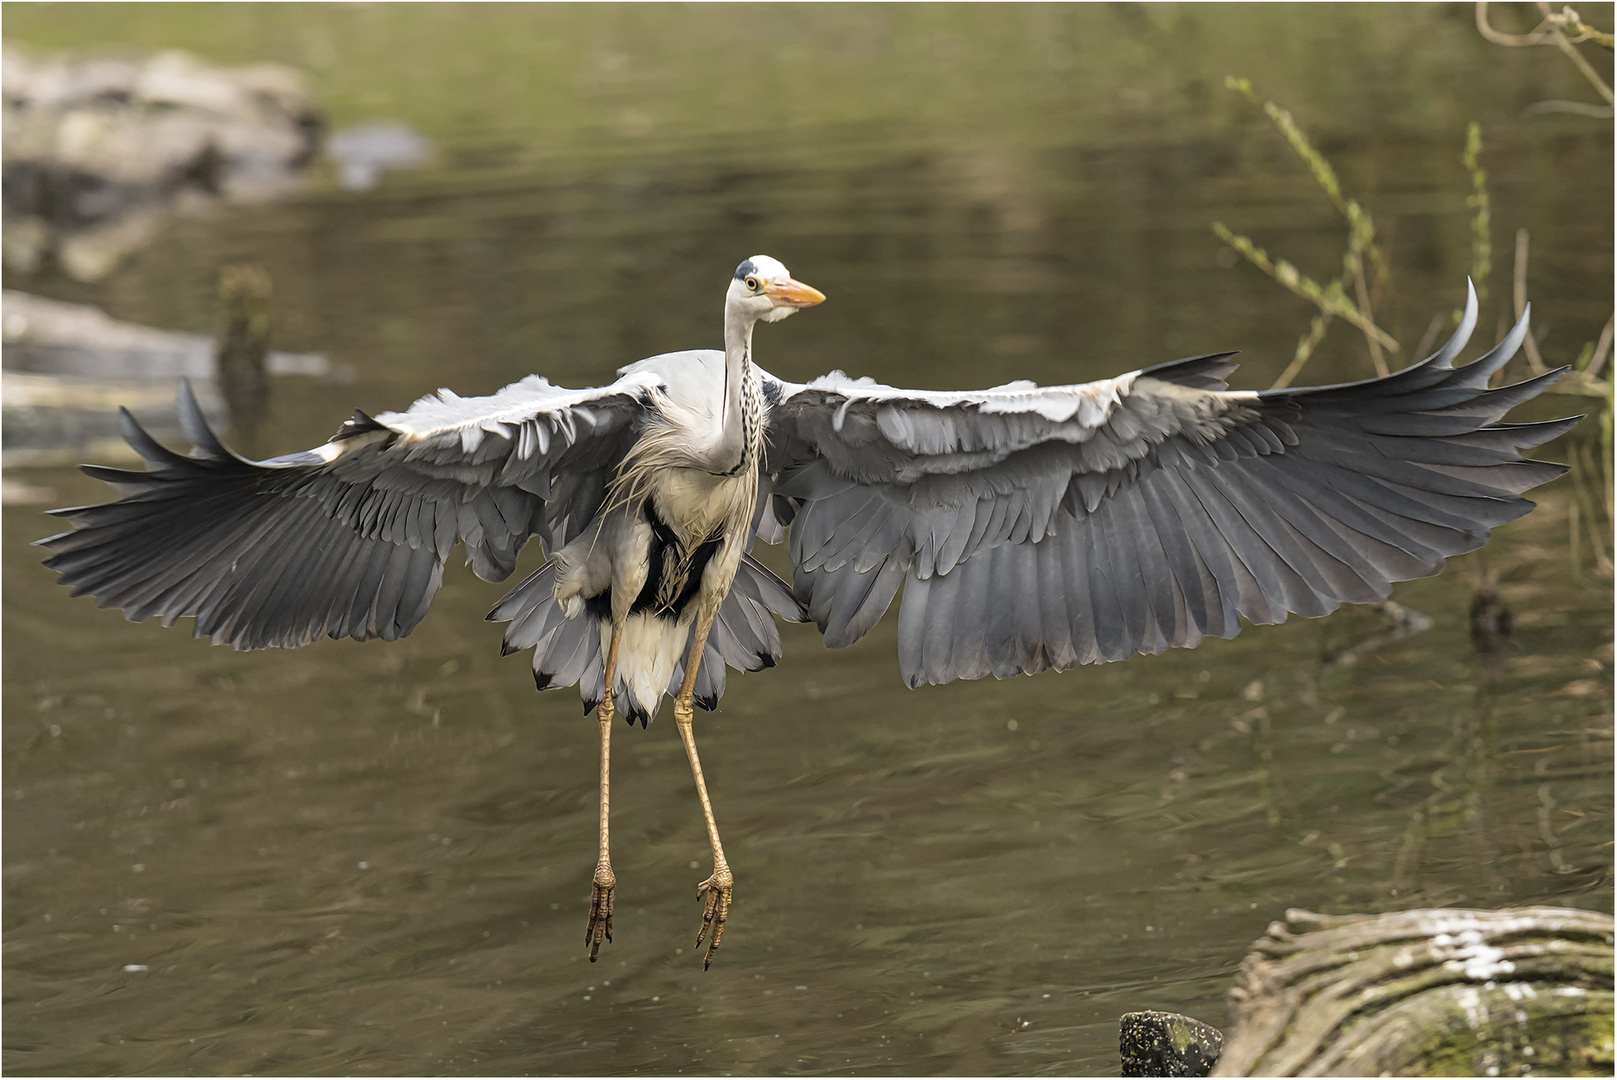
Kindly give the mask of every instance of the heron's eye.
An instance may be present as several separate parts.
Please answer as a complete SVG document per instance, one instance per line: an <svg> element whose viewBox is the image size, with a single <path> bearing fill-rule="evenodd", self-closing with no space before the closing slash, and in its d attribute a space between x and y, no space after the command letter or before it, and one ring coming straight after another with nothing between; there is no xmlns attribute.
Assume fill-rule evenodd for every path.
<svg viewBox="0 0 1617 1080"><path fill-rule="evenodd" d="M757 292L759 288L759 281L754 277L747 277L745 280L745 285L750 292Z"/></svg>

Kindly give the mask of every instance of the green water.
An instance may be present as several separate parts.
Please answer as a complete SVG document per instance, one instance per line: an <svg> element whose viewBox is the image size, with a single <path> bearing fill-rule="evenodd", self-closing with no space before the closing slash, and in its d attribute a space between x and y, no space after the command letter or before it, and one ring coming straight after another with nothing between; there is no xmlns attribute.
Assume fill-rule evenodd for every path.
<svg viewBox="0 0 1617 1080"><path fill-rule="evenodd" d="M614 739L613 853L619 892L614 941L592 967L581 944L595 857L597 731L570 691L535 696L524 658L499 657L499 629L481 618L503 591L452 564L432 615L401 644L326 642L289 653L234 654L69 598L27 543L51 530L46 503L8 505L4 518L5 1068L12 1073L946 1073L1116 1072L1117 1016L1142 1007L1223 1022L1223 997L1245 948L1287 907L1351 911L1542 901L1611 910L1611 581L1570 544L1568 480L1543 488L1535 513L1396 599L1433 617L1434 629L1390 642L1374 613L1252 629L1195 650L1019 680L908 690L901 685L891 618L849 650L828 652L801 626L778 669L736 679L697 739L737 887L736 904L712 970L692 950L709 865L700 811L670 717ZM1522 117L1535 101L1589 97L1553 50L1501 50L1476 37L1471 7L15 5L4 6L7 43L34 48L179 45L227 63L275 59L304 67L337 125L374 117L408 120L439 144L433 164L391 176L376 193L339 193L324 174L293 202L175 221L151 248L93 288L50 276L7 285L97 304L153 326L206 330L215 324L214 278L220 264L252 260L274 280L275 347L320 352L353 370L353 382L280 381L272 404L270 454L316 445L353 409L398 408L440 384L482 394L533 370L578 386L667 349L716 345L727 275L744 255L777 256L831 299L758 337L758 362L786 378L838 368L903 386L1071 382L1194 353L1243 349L1240 387L1268 386L1307 329L1310 308L1244 264L1208 228L1217 219L1327 279L1337 272L1343 229L1305 172L1257 110L1221 88L1226 73L1285 103L1375 214L1395 270L1385 323L1406 356L1436 314L1461 300L1471 264L1465 122L1485 132L1496 266L1479 338L1508 320L1511 238L1532 230L1531 292L1546 357L1564 363L1602 327L1613 295L1610 125L1573 116ZM1491 570L1517 616L1516 635L1498 656L1474 654L1467 630L1473 575ZM1302 381L1368 373L1364 341L1335 326ZM105 490L68 470L18 472L51 505L93 501ZM1590 410L1589 399L1545 397L1525 417Z"/></svg>

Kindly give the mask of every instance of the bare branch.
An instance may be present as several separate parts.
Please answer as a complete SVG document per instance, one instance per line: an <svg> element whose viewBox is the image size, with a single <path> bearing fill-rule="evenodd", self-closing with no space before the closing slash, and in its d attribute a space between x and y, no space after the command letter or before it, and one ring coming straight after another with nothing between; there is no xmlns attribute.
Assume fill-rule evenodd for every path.
<svg viewBox="0 0 1617 1080"><path fill-rule="evenodd" d="M1524 311L1527 301L1527 269L1529 253L1529 231L1525 228L1518 228L1516 235L1516 240L1513 282L1514 314L1519 321ZM1541 374L1548 370L1541 357L1533 336L1530 331L1524 339L1525 355L1534 374Z"/></svg>
<svg viewBox="0 0 1617 1080"><path fill-rule="evenodd" d="M1321 310L1343 319L1369 335L1373 335L1387 350L1398 350L1398 342L1358 309L1342 291L1340 278L1324 287L1301 272L1296 266L1285 260L1272 260L1247 237L1235 234L1219 221L1211 226L1217 235L1256 266L1295 294L1308 300Z"/></svg>
<svg viewBox="0 0 1617 1080"><path fill-rule="evenodd" d="M1547 15L1547 21L1554 25L1574 44L1591 41L1609 51L1613 50L1617 42L1612 33L1602 31L1584 22L1576 11L1569 6L1565 6L1560 13Z"/></svg>
<svg viewBox="0 0 1617 1080"><path fill-rule="evenodd" d="M1586 374L1591 378L1596 377L1604 365L1613 342L1613 317L1608 317L1588 366L1584 369Z"/></svg>
<svg viewBox="0 0 1617 1080"><path fill-rule="evenodd" d="M1371 310L1371 304L1363 270L1362 260L1356 254L1352 257L1353 269L1353 276L1359 310L1368 314ZM1365 335L1371 355L1372 363L1378 376L1386 376L1390 372L1380 344L1375 335L1366 328Z"/></svg>
<svg viewBox="0 0 1617 1080"><path fill-rule="evenodd" d="M1482 149L1481 127L1477 121L1471 121L1468 125L1462 163L1471 176L1473 192L1465 201L1474 211L1472 222L1472 278L1477 291L1479 304L1485 302L1488 296L1488 280L1491 275L1491 206L1486 184L1487 174L1479 162Z"/></svg>
<svg viewBox="0 0 1617 1080"><path fill-rule="evenodd" d="M1492 28L1488 21L1487 12L1488 5L1487 0L1478 0L1475 7L1475 17L1478 30L1485 39L1495 44L1510 47L1522 47L1543 44L1547 42L1547 34L1540 28L1527 35L1506 34Z"/></svg>
<svg viewBox="0 0 1617 1080"><path fill-rule="evenodd" d="M1539 45L1553 45L1565 54L1610 106L1615 102L1612 89L1575 47L1575 42L1592 41L1608 49L1613 47L1613 36L1588 25L1568 6L1558 13L1552 12L1549 4L1541 0L1537 5L1544 18L1537 28L1527 35L1506 34L1489 25L1486 0L1478 0L1475 10L1476 25L1480 34L1489 42L1508 47L1523 47ZM1583 109L1562 107L1536 108L1537 112L1572 112L1604 118L1612 116L1611 110L1585 113ZM1570 38L1565 31L1572 31L1577 36ZM1556 103L1562 106L1576 103Z"/></svg>
<svg viewBox="0 0 1617 1080"><path fill-rule="evenodd" d="M1586 41L1592 41L1610 51L1617 45L1617 41L1612 33L1602 31L1584 22L1576 11L1569 6L1565 6L1560 13L1547 15L1547 21L1552 23L1566 35L1571 43L1576 44Z"/></svg>
<svg viewBox="0 0 1617 1080"><path fill-rule="evenodd" d="M1601 119L1611 119L1614 114L1613 106L1554 99L1536 103L1525 108L1522 113L1523 118L1556 113L1567 113Z"/></svg>
<svg viewBox="0 0 1617 1080"><path fill-rule="evenodd" d="M1551 15L1545 2L1538 5L1545 14L1550 28L1549 33L1550 41L1568 57L1609 105L1614 103L1613 91L1557 26L1555 18Z"/></svg>
<svg viewBox="0 0 1617 1080"><path fill-rule="evenodd" d="M1292 361L1272 385L1272 389L1281 389L1290 385L1300 372L1322 339L1327 328L1333 317L1329 311L1322 311L1312 319L1309 333L1300 338Z"/></svg>
<svg viewBox="0 0 1617 1080"><path fill-rule="evenodd" d="M1445 316L1440 313L1433 316L1417 347L1412 355L1414 360L1420 360L1429 355L1428 351L1433 345L1444 323Z"/></svg>

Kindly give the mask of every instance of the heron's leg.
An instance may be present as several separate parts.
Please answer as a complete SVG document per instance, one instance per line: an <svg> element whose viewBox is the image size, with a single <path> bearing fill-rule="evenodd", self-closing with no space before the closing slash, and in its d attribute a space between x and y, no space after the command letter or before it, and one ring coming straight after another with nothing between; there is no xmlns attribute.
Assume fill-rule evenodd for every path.
<svg viewBox="0 0 1617 1080"><path fill-rule="evenodd" d="M676 724L687 754L705 818L714 860L714 873L698 886L698 898L704 902L703 923L695 943L699 947L711 927L712 935L704 960L704 969L708 968L719 946L733 894L733 876L726 861L704 780L692 730L694 685L710 628L716 613L704 610L699 612L681 686L676 696L674 707Z"/></svg>
<svg viewBox="0 0 1617 1080"><path fill-rule="evenodd" d="M600 794L599 859L592 881L592 896L585 943L590 949L590 962L595 962L603 939L611 943L612 920L615 880L609 857L609 773L611 729L615 711L612 688L623 627L622 621L614 618L612 634L604 667L604 693L597 710L600 733Z"/></svg>

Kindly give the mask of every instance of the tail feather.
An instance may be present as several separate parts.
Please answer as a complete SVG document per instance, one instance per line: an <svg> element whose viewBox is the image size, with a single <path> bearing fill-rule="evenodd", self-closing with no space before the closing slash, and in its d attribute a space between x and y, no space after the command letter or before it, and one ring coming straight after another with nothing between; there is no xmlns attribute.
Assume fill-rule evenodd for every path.
<svg viewBox="0 0 1617 1080"><path fill-rule="evenodd" d="M593 710L603 698L604 654L611 624L588 611L568 619L555 597L555 565L550 560L512 589L489 612L488 620L509 622L501 647L504 655L533 647L533 670L539 691L578 685L586 711ZM748 672L775 666L783 649L775 617L795 622L807 621L807 614L781 579L750 556L745 556L711 630L694 686L695 703L705 709L715 709L727 686L727 668ZM626 630L614 682L614 702L630 722L650 723L664 694L675 695L683 678L685 657L693 630L688 624L679 628L639 614Z"/></svg>

